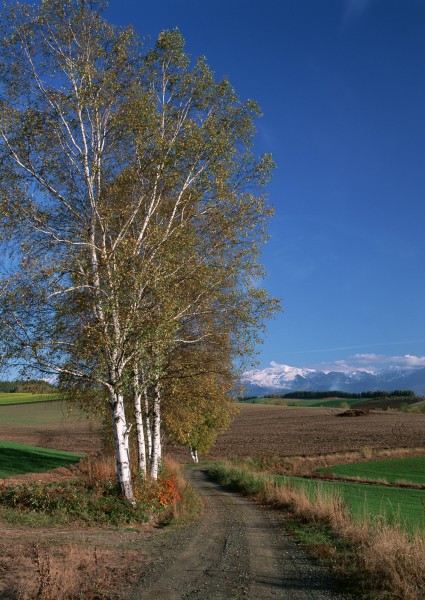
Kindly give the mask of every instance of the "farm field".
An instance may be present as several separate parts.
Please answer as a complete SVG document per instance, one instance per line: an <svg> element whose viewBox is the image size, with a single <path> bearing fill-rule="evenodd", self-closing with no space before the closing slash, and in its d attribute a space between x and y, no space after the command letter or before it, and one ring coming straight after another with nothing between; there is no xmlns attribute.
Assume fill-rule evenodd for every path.
<svg viewBox="0 0 425 600"><path fill-rule="evenodd" d="M57 400L57 394L34 394L29 392L21 393L12 393L0 392L0 406L9 405L44 402L48 402Z"/></svg>
<svg viewBox="0 0 425 600"><path fill-rule="evenodd" d="M372 481L386 481L392 483L400 481L425 485L425 457L416 457L391 460L381 460L333 466L325 469L318 469L319 473L328 472L335 476L346 477L356 477Z"/></svg>
<svg viewBox="0 0 425 600"><path fill-rule="evenodd" d="M366 448L380 449L425 447L425 414L391 413L375 413L363 417L343 418L336 416L345 409L313 407L286 407L263 405L248 404L239 405L240 409L229 429L220 435L207 456L201 457L216 460L224 459L234 456L239 458L258 457L271 457L326 454L335 452L360 451ZM89 419L78 410L69 415L64 401L5 406L0 406L0 439L32 445L78 453L94 453L100 451L99 423ZM183 461L188 461L188 450L168 447L168 451Z"/></svg>
<svg viewBox="0 0 425 600"><path fill-rule="evenodd" d="M253 398L246 401L240 401L241 404L267 404L280 406L311 407L327 407L338 408L342 404L350 406L355 406L370 402L370 398L359 399L343 398L308 399L286 398L257 397L259 398Z"/></svg>
<svg viewBox="0 0 425 600"><path fill-rule="evenodd" d="M234 456L238 458L290 456L326 454L351 451L360 451L365 448L380 449L425 447L425 414L415 414L392 412L374 413L360 417L342 418L337 416L345 409L329 408L287 407L253 404L240 405L240 411L229 429L218 436L217 441L209 453L208 458L218 460Z"/></svg>
<svg viewBox="0 0 425 600"><path fill-rule="evenodd" d="M341 407L341 405L352 408L359 408L373 410L387 410L388 408L396 410L401 406L407 406L421 408L425 406L425 401L420 398L415 397L377 398L342 398L334 397L314 399L282 398L256 397L238 401L241 404L265 404L281 406L318 407Z"/></svg>
<svg viewBox="0 0 425 600"><path fill-rule="evenodd" d="M239 459L296 456L311 456L371 449L420 448L425 446L425 415L396 412L373 413L360 417L338 417L345 409L318 407L284 407L261 404L242 404L240 411L229 430L219 436L209 456L214 459L225 459L233 456ZM326 490L337 490L348 504L354 515L361 517L368 513L377 519L386 519L400 522L410 531L417 529L425 530L425 490L352 483L318 481L299 478L286 478L313 491L319 486ZM398 472L398 480L402 471L404 479L414 479L417 472L425 473L425 458L421 457L415 462L403 463ZM359 470L373 467L378 462L362 462L343 466ZM329 467L332 472L339 467ZM383 463L398 463L394 460Z"/></svg>
<svg viewBox="0 0 425 600"><path fill-rule="evenodd" d="M389 523L398 523L411 532L418 530L425 531L425 515L424 511L425 499L425 490L374 485L368 485L352 483L311 480L300 478L275 476L276 480L282 482L289 481L292 485L306 489L311 497L318 488L322 490L337 493L348 506L354 517L361 520L367 515L375 519Z"/></svg>
<svg viewBox="0 0 425 600"><path fill-rule="evenodd" d="M28 473L37 473L46 472L59 467L64 467L77 462L82 458L82 455L78 454L25 445L12 442L0 441L0 479L7 478Z"/></svg>
<svg viewBox="0 0 425 600"><path fill-rule="evenodd" d="M60 401L25 404L21 404L0 406L0 440L23 443L30 445L77 453L83 453L92 454L97 452L101 449L99 434L100 427L98 422L88 419L86 415L80 411L76 410L69 415L65 403Z"/></svg>

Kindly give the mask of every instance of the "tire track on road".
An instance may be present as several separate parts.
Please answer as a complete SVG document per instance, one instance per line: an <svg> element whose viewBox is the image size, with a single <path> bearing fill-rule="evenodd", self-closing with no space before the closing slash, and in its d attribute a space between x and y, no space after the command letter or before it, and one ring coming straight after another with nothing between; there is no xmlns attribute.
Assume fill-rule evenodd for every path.
<svg viewBox="0 0 425 600"><path fill-rule="evenodd" d="M346 600L346 596L338 592L334 583L326 572L299 547L289 535L284 532L281 522L272 511L262 509L239 494L228 491L208 479L207 471L198 467L188 473L188 480L200 496L204 505L204 515L198 522L179 532L170 545L164 544L164 551L150 572L145 574L131 598L145 600Z"/></svg>

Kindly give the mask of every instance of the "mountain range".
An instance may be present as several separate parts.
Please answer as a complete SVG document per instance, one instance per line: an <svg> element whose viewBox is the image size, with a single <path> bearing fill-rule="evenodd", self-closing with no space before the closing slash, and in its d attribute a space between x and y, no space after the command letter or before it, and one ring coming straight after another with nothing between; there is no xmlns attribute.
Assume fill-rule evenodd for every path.
<svg viewBox="0 0 425 600"><path fill-rule="evenodd" d="M246 389L245 395L263 395L267 393L285 393L293 391L319 391L336 390L356 393L360 392L377 390L390 391L398 389L403 390L412 390L419 395L425 395L425 368L407 369L392 367L378 371L374 373L361 369L350 371L324 371L313 369L304 369L276 363L272 363L269 367L262 369L256 369L244 372L242 379Z"/></svg>

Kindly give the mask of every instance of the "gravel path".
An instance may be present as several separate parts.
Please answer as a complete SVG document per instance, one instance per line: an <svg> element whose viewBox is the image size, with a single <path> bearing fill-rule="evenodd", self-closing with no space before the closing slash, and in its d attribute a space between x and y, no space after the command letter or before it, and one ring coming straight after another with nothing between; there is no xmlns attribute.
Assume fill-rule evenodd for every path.
<svg viewBox="0 0 425 600"><path fill-rule="evenodd" d="M279 518L273 511L264 510L240 495L224 490L217 484L210 481L204 469L193 469L189 475L190 482L201 497L205 507L203 517L196 523L161 542L162 547L157 549L158 559L143 576L139 584L131 596L131 600L226 600L230 599L261 600L347 600L346 596L340 594L326 572L301 549L284 531Z"/></svg>

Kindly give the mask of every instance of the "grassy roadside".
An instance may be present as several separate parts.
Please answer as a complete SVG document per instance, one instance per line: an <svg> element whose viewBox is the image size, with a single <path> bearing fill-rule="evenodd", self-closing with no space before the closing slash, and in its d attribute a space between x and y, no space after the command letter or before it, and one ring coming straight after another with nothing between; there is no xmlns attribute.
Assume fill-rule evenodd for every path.
<svg viewBox="0 0 425 600"><path fill-rule="evenodd" d="M312 498L319 492L325 495L337 495L348 508L353 519L360 523L365 517L375 521L379 521L386 525L398 524L411 533L421 530L425 535L425 490L413 488L380 485L373 483L365 485L358 482L338 481L331 481L293 477L288 477L275 476L276 482L284 486L289 485L298 490L302 491Z"/></svg>
<svg viewBox="0 0 425 600"><path fill-rule="evenodd" d="M274 477L256 474L243 466L236 466L229 463L217 463L210 470L211 475L219 482L258 499L262 502L283 510L287 513L291 529L303 543L337 575L343 579L357 598L372 598L376 600L422 600L425 596L425 535L417 533L410 535L396 523L390 525L383 521L364 518L361 522L354 519L339 495L317 487L314 494L308 494L305 489L291 485L288 480L279 482Z"/></svg>
<svg viewBox="0 0 425 600"><path fill-rule="evenodd" d="M187 524L200 516L201 506L196 494L183 478L178 464L168 460L158 483L149 482L135 487L138 504L134 509L118 495L115 488L115 467L113 457L97 459L89 457L82 462L74 481L46 484L29 484L17 486L0 486L0 554L0 597L13 599L40 598L44 600L97 599L116 599L118 589L123 593L139 579L141 570L149 564L162 541L155 542L156 535L167 525L168 535L173 535L173 528Z"/></svg>

